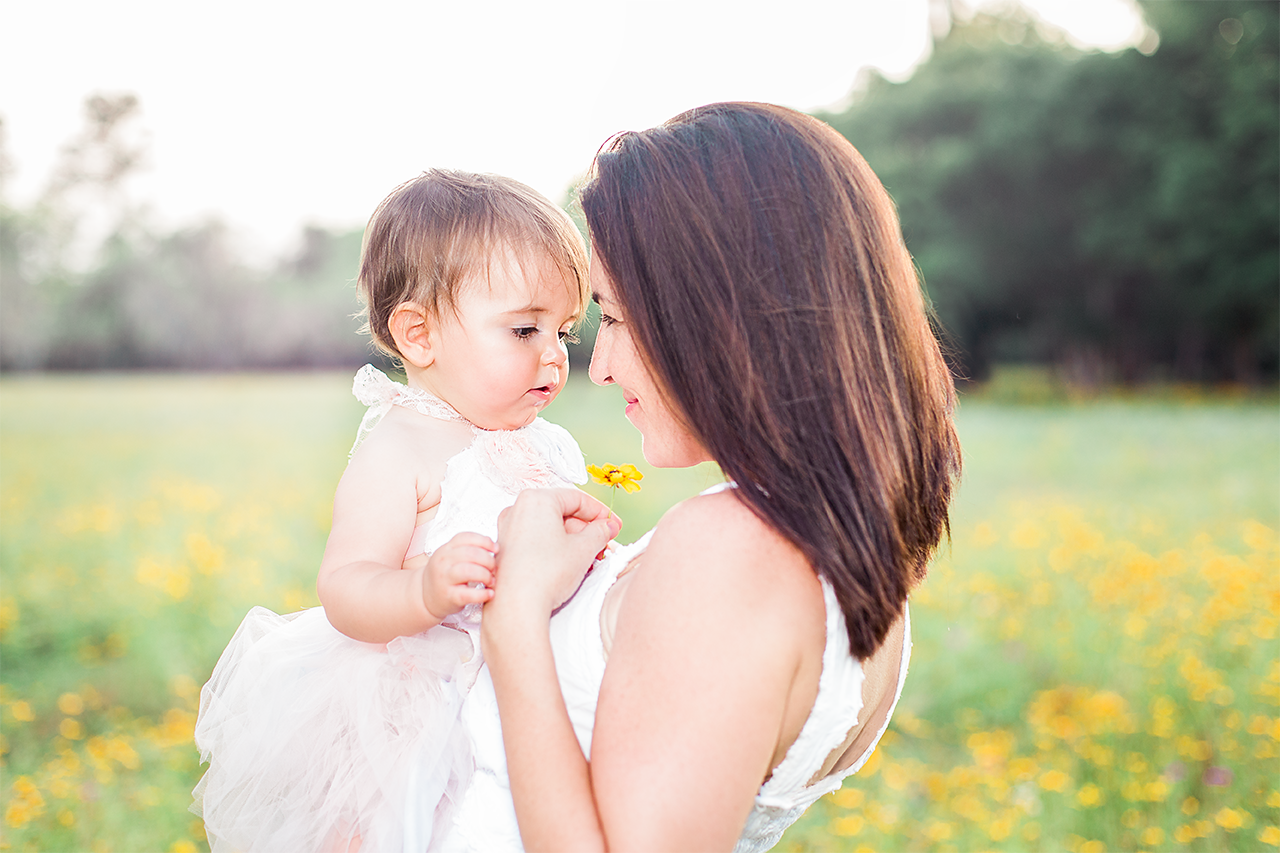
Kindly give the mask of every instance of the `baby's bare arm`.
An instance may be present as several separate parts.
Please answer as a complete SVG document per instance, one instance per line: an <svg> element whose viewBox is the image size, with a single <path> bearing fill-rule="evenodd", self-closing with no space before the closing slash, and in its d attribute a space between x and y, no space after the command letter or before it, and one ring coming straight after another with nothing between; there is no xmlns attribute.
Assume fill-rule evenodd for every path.
<svg viewBox="0 0 1280 853"><path fill-rule="evenodd" d="M403 561L416 521L420 498L440 481L446 460L464 446L470 435L415 414L393 410L359 448L339 483L334 502L333 524L317 580L317 591L331 624L347 635L366 642L385 642L396 637L417 633L436 625L447 613L433 613L427 598L430 564L424 561L412 567Z"/></svg>

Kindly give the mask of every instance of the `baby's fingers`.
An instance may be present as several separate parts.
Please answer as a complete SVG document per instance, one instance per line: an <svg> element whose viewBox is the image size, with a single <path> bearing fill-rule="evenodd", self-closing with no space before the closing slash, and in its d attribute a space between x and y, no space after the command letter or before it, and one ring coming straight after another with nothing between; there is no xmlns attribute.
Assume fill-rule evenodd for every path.
<svg viewBox="0 0 1280 853"><path fill-rule="evenodd" d="M493 567L469 562L461 562L448 567L447 577L443 579L449 584L455 586L461 586L478 583L491 588L494 584L495 572Z"/></svg>
<svg viewBox="0 0 1280 853"><path fill-rule="evenodd" d="M483 567L491 571L496 568L496 557L493 552L479 547L471 546L453 546L443 555L449 571L453 571L455 567L469 564Z"/></svg>
<svg viewBox="0 0 1280 853"><path fill-rule="evenodd" d="M461 585L452 588L450 596L458 611L469 604L485 604L494 596L492 588Z"/></svg>
<svg viewBox="0 0 1280 853"><path fill-rule="evenodd" d="M497 549L496 543L488 537L478 533L470 532L462 532L451 538L443 547L473 547L482 549L492 553Z"/></svg>

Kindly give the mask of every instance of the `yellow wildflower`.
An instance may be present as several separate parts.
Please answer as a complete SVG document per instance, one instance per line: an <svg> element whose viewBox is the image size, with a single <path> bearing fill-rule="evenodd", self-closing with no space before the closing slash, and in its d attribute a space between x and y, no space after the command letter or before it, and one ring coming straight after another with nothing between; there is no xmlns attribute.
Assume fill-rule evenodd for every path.
<svg viewBox="0 0 1280 853"><path fill-rule="evenodd" d="M1244 823L1245 812L1224 806L1215 816L1215 822L1221 827L1225 829L1229 832L1233 832L1240 828Z"/></svg>
<svg viewBox="0 0 1280 853"><path fill-rule="evenodd" d="M1095 807L1102 802L1102 795L1101 790L1097 785L1090 783L1082 787L1076 794L1079 804L1087 808Z"/></svg>
<svg viewBox="0 0 1280 853"><path fill-rule="evenodd" d="M1268 845L1280 847L1280 828L1273 825L1269 825L1262 829L1257 836L1259 840Z"/></svg>
<svg viewBox="0 0 1280 853"><path fill-rule="evenodd" d="M64 693L59 698L57 702L57 706L62 713L68 716L77 716L83 712L85 707L83 699L77 693Z"/></svg>
<svg viewBox="0 0 1280 853"><path fill-rule="evenodd" d="M602 466L588 465L587 470L594 482L611 487L610 510L614 496L619 487L629 493L636 492L641 489L640 481L644 475L633 465L628 464L622 465L607 464Z"/></svg>
<svg viewBox="0 0 1280 853"><path fill-rule="evenodd" d="M12 796L5 813L5 822L11 827L20 827L39 815L44 811L44 800L38 789L28 776L19 776L12 785Z"/></svg>
<svg viewBox="0 0 1280 853"><path fill-rule="evenodd" d="M641 487L638 481L642 479L644 475L633 465L606 465L602 466L588 465L587 469L594 482L616 488L620 486L629 493L639 491Z"/></svg>
<svg viewBox="0 0 1280 853"><path fill-rule="evenodd" d="M1062 792L1070 781L1070 776L1059 770L1050 770L1041 775L1039 779L1040 788L1049 791Z"/></svg>
<svg viewBox="0 0 1280 853"><path fill-rule="evenodd" d="M10 710L11 714L16 721L23 722L31 722L34 718L34 714L28 702L20 700L10 705Z"/></svg>
<svg viewBox="0 0 1280 853"><path fill-rule="evenodd" d="M829 831L833 834L839 836L850 837L859 835L863 831L864 825L864 819L856 815L851 815L834 818L829 825Z"/></svg>
<svg viewBox="0 0 1280 853"><path fill-rule="evenodd" d="M854 809L860 807L863 803L865 795L863 790L856 788L849 787L838 790L832 796L832 800L837 806L847 809Z"/></svg>

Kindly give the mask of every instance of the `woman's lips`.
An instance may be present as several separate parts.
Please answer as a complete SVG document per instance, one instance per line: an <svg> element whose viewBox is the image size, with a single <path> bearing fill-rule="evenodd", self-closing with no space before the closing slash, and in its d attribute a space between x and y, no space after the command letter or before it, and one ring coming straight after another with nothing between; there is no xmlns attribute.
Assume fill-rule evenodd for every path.
<svg viewBox="0 0 1280 853"><path fill-rule="evenodd" d="M629 417L638 407L638 399L624 392L624 399L626 403L625 414Z"/></svg>

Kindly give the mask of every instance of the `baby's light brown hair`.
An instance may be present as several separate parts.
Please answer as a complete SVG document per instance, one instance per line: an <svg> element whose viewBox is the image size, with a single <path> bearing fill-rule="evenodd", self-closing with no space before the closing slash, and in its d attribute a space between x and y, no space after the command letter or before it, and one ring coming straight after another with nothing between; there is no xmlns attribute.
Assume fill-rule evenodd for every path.
<svg viewBox="0 0 1280 853"><path fill-rule="evenodd" d="M495 175L433 169L397 187L375 210L365 231L357 290L364 307L365 327L377 347L390 355L399 357L388 323L398 305L408 301L426 308L436 318L445 309L454 309L462 284L475 274L484 274L495 252L507 245L522 262L548 258L562 274L582 313L588 298L588 258L583 239L567 214L535 190L513 179Z"/></svg>

